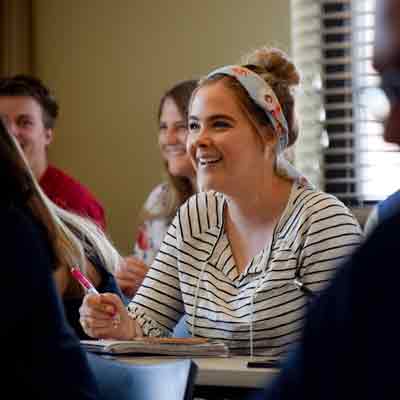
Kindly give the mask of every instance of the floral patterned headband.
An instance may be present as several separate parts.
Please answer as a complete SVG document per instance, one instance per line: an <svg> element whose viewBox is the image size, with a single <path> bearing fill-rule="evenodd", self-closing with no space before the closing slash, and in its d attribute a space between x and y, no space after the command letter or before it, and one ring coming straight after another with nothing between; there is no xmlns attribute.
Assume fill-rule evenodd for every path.
<svg viewBox="0 0 400 400"><path fill-rule="evenodd" d="M288 125L280 104L273 90L267 82L262 79L259 75L247 68L235 65L220 67L207 75L206 79L218 74L223 74L236 78L256 104L260 106L265 112L271 123L278 135L279 139L279 150L282 151L288 146Z"/></svg>

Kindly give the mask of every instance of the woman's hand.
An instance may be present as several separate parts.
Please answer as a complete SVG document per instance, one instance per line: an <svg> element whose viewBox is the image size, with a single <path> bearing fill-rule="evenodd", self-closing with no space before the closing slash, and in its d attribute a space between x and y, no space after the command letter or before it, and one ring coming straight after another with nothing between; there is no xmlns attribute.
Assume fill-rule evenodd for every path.
<svg viewBox="0 0 400 400"><path fill-rule="evenodd" d="M114 339L127 340L132 339L137 336L141 331L136 321L131 318L121 300L117 295L110 293L105 293L100 295L92 294L87 294L83 300L82 306L80 308L80 322L86 334L93 338Z"/></svg>
<svg viewBox="0 0 400 400"><path fill-rule="evenodd" d="M144 262L137 258L133 256L129 256L124 258L120 264L116 267L115 274L116 279L122 291L127 297L132 298L137 291L145 277L147 273L149 268Z"/></svg>

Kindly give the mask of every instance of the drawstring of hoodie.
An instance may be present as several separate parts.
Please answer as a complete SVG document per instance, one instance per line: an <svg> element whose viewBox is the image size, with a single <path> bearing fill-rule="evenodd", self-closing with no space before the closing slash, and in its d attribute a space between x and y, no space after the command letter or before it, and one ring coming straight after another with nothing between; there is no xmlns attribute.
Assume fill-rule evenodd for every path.
<svg viewBox="0 0 400 400"><path fill-rule="evenodd" d="M209 261L213 255L217 245L219 242L221 238L224 231L224 220L222 219L221 227L216 241L213 246L211 251L209 255L203 264L203 265L201 269L197 280L194 298L193 308L192 325L192 337L196 336L195 335L196 310L198 305L198 298L200 286L200 283L203 275L209 262Z"/></svg>
<svg viewBox="0 0 400 400"><path fill-rule="evenodd" d="M258 278L254 289L251 296L250 312L249 331L249 336L250 358L254 358L254 330L253 326L254 312L254 299L256 295L258 290L260 287L267 272L269 263L271 258L272 251L272 247L274 242L277 227L277 223L274 228L271 240L268 246L268 251L265 251L261 260L260 263L265 265ZM263 260L266 260L265 264L264 264Z"/></svg>
<svg viewBox="0 0 400 400"><path fill-rule="evenodd" d="M192 326L192 337L196 336L195 335L195 328L196 312L198 301L198 295L200 286L200 282L203 274L208 264L209 256L205 262L204 262L198 278L197 281L195 292L193 307ZM214 244L212 251L213 249L214 251L215 245Z"/></svg>

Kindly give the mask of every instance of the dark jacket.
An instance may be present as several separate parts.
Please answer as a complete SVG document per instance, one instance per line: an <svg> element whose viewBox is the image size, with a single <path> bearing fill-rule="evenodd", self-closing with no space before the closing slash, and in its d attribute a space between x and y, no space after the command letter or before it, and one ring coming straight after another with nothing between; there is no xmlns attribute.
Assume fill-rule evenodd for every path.
<svg viewBox="0 0 400 400"><path fill-rule="evenodd" d="M9 393L9 398L40 399L93 399L97 397L97 387L88 365L87 359L65 317L62 304L56 290L52 275L52 252L43 229L26 208L2 200L0 204L0 214L1 228L0 232L2 287L0 294L2 307L1 340L1 357L3 365L1 382L3 393Z"/></svg>
<svg viewBox="0 0 400 400"><path fill-rule="evenodd" d="M378 203L378 220L381 222L393 215L396 211L400 209L400 190L393 193L384 200L382 202Z"/></svg>
<svg viewBox="0 0 400 400"><path fill-rule="evenodd" d="M291 354L277 379L259 399L293 399L297 400L330 399L387 399L400 397L400 384L398 363L400 359L400 335L399 312L400 308L399 285L400 279L399 250L400 213L398 211L377 227L369 238L356 252L348 263L344 265L332 283L311 308L305 327L302 340L296 350Z"/></svg>

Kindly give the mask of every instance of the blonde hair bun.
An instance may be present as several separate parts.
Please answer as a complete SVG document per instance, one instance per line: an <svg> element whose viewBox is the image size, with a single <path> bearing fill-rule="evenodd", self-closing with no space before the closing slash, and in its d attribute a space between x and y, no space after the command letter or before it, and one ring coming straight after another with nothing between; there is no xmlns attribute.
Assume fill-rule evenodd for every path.
<svg viewBox="0 0 400 400"><path fill-rule="evenodd" d="M245 58L245 63L254 65L265 71L259 71L261 76L265 74L270 75L268 81L271 81L271 77L275 81L280 82L284 82L289 86L293 86L299 84L300 80L300 76L295 66L286 53L279 49L275 48L263 47L255 50Z"/></svg>

